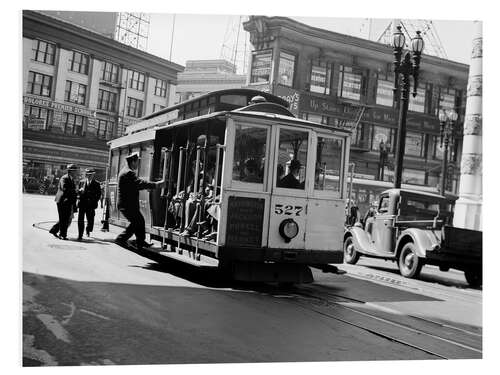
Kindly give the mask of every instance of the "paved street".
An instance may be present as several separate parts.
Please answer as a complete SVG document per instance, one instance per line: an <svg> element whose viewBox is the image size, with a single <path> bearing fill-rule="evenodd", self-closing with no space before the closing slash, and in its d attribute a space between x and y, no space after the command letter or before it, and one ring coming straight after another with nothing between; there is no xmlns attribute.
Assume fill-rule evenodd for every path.
<svg viewBox="0 0 500 375"><path fill-rule="evenodd" d="M57 365L280 362L466 358L482 358L482 291L468 288L461 271L443 273L432 267L425 267L420 281L401 278L394 263L361 258L358 265L340 265L346 274L340 275L314 270L315 283L284 290L271 285L237 283L224 280L214 271L199 270L153 254L146 257L119 247L112 242L113 233L101 233L99 224L93 237L82 242L57 240L46 231L58 216L52 196L24 195L23 200L23 362L25 366ZM75 221L69 231L69 239L77 238ZM100 223L100 211L95 220Z"/></svg>

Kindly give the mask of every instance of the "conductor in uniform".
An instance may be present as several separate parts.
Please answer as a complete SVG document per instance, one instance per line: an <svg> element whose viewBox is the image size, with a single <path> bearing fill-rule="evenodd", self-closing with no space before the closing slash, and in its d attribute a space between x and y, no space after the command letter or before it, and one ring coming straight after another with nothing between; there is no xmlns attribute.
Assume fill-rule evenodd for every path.
<svg viewBox="0 0 500 375"><path fill-rule="evenodd" d="M140 158L138 153L134 152L126 157L127 165L119 172L118 181L117 206L121 214L131 223L127 227L114 241L121 246L126 246L127 241L134 233L136 238L137 249L140 250L151 245L145 243L145 221L143 216L140 211L139 204L139 190L150 189L154 189L164 185L164 180L155 182L151 182L138 178L136 171L138 167Z"/></svg>
<svg viewBox="0 0 500 375"><path fill-rule="evenodd" d="M76 209L77 192L76 189L75 181L78 171L78 167L74 164L69 164L67 167L67 174L63 175L59 181L58 188L55 199L57 206L59 221L48 231L53 235L64 240L67 240L67 230L70 224L72 216Z"/></svg>
<svg viewBox="0 0 500 375"><path fill-rule="evenodd" d="M87 219L86 233L88 237L93 230L95 211L101 196L101 188L100 183L95 180L95 168L86 168L85 179L80 181L78 191L79 195L78 204L78 240L81 242L84 230L84 219Z"/></svg>

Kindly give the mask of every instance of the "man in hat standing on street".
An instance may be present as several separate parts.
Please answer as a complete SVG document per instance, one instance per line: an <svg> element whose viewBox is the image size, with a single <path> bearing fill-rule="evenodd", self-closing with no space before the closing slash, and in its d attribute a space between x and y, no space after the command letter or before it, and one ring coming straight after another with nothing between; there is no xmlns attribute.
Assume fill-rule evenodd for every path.
<svg viewBox="0 0 500 375"><path fill-rule="evenodd" d="M101 194L101 188L99 183L94 179L95 175L95 168L87 168L86 170L85 179L80 181L78 191L79 195L78 204L78 233L79 231L78 240L81 242L84 230L84 219L87 218L86 233L88 237L93 230L95 213Z"/></svg>
<svg viewBox="0 0 500 375"><path fill-rule="evenodd" d="M134 233L136 237L137 249L140 250L150 245L145 242L145 221L143 216L140 212L139 203L139 190L150 189L154 189L163 186L164 180L153 182L139 179L135 171L138 167L140 158L138 153L134 152L126 157L127 165L119 172L118 181L117 206L120 212L130 223L126 229L114 241L121 246L126 246L129 239Z"/></svg>
<svg viewBox="0 0 500 375"><path fill-rule="evenodd" d="M67 174L63 175L60 180L58 185L58 189L55 197L55 201L57 205L59 220L50 230L49 232L58 238L61 238L67 241L67 230L70 224L72 216L76 210L77 190L76 192L75 178L77 177L78 167L74 164L69 164L67 167Z"/></svg>

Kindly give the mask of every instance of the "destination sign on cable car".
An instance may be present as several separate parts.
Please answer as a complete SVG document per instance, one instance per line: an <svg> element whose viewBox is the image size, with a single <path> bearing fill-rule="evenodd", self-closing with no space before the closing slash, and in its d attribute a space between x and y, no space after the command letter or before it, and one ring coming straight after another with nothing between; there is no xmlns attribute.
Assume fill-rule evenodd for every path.
<svg viewBox="0 0 500 375"><path fill-rule="evenodd" d="M229 246L261 247L265 200L256 198L238 197L231 196L228 200L227 234L226 243Z"/></svg>

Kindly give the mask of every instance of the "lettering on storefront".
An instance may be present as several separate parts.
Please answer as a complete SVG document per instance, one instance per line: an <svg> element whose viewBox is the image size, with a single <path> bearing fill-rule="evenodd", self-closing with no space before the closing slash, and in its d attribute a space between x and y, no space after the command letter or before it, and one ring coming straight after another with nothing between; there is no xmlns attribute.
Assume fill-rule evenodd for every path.
<svg viewBox="0 0 500 375"><path fill-rule="evenodd" d="M23 96L23 103L29 105L37 106L42 107L53 109L57 111L66 112L84 116L91 116L94 114L89 109L66 104L59 103L48 99L44 99L36 97L28 96Z"/></svg>
<svg viewBox="0 0 500 375"><path fill-rule="evenodd" d="M321 98L314 97L309 95L303 94L301 98L300 105L300 112L314 112L323 114L338 115L344 113L343 106L336 105L336 104Z"/></svg>
<svg viewBox="0 0 500 375"><path fill-rule="evenodd" d="M70 160L88 161L92 161L107 164L107 156L104 152L103 155L95 155L95 150L92 150L93 153L90 152L86 153L75 152L58 149L51 148L49 149L40 147L30 146L23 146L23 153L27 154L26 153L38 155L42 155L54 157L58 157Z"/></svg>
<svg viewBox="0 0 500 375"><path fill-rule="evenodd" d="M45 129L46 121L44 118L42 118L28 117L27 122L27 127L32 130L43 130Z"/></svg>

